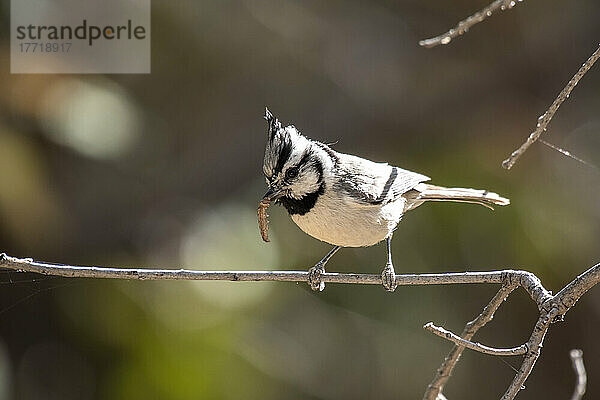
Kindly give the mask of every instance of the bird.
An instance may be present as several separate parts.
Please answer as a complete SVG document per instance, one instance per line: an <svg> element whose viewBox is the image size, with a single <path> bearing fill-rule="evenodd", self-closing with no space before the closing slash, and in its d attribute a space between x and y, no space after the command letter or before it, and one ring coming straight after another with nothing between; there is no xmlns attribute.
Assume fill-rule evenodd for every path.
<svg viewBox="0 0 600 400"><path fill-rule="evenodd" d="M322 291L325 285L322 279L327 262L342 247L368 247L385 240L387 245L387 262L381 273L383 287L392 293L397 287L395 271L392 261L391 242L393 234L404 214L426 202L443 201L473 203L488 207L509 205L510 200L490 191L465 188L449 188L425 183L431 180L428 176L384 163L375 162L353 155L335 151L328 145L304 136L294 125L285 126L265 107L265 119L267 123L267 140L264 157L263 171L269 188L260 202L268 205L273 202L284 207L295 224L308 235L334 246L325 256L308 271L308 283L314 291ZM265 233L263 240L268 240Z"/></svg>

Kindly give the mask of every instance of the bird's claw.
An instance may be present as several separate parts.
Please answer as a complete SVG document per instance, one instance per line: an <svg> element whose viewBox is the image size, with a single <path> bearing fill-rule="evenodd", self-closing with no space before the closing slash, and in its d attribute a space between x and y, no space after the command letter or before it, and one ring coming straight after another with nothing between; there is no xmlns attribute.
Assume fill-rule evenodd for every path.
<svg viewBox="0 0 600 400"><path fill-rule="evenodd" d="M325 267L320 263L319 263L309 269L308 274L308 282L310 286L313 291L323 291L326 283L322 281L322 274L325 273Z"/></svg>
<svg viewBox="0 0 600 400"><path fill-rule="evenodd" d="M394 292L397 287L395 271L392 264L387 264L381 274L383 287L390 292Z"/></svg>

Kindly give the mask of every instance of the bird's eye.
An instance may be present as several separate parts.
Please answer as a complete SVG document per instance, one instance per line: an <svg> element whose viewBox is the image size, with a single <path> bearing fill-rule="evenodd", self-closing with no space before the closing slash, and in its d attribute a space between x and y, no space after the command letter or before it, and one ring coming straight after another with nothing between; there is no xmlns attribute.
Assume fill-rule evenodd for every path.
<svg viewBox="0 0 600 400"><path fill-rule="evenodd" d="M290 167L286 172L285 176L287 180L288 179L292 179L295 178L298 174L298 168L296 167Z"/></svg>

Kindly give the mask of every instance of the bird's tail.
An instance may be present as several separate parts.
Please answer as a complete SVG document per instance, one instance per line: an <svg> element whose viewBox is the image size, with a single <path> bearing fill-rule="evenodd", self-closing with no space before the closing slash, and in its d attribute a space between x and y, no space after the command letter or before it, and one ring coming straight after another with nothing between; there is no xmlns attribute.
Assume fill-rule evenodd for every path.
<svg viewBox="0 0 600 400"><path fill-rule="evenodd" d="M413 188L419 193L414 200L421 201L447 201L472 203L482 205L488 208L493 209L495 205L502 206L510 204L510 200L500 196L496 193L490 192L486 190L481 190L466 188L449 188L422 183Z"/></svg>

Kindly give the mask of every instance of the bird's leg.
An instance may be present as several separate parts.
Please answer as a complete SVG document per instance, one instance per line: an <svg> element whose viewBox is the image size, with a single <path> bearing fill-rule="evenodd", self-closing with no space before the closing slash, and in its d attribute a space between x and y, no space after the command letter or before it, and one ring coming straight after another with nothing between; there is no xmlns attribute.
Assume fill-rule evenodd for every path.
<svg viewBox="0 0 600 400"><path fill-rule="evenodd" d="M308 274L308 282L310 286L313 291L320 291L324 290L325 284L322 280L322 275L325 271L325 265L329 260L342 246L335 246L329 253L314 266L309 269Z"/></svg>
<svg viewBox="0 0 600 400"><path fill-rule="evenodd" d="M397 287L394 267L393 267L391 251L391 242L392 236L391 234L386 238L387 246L387 263L384 269L381 274L382 278L382 283L384 287L387 291L391 292L395 291L396 287Z"/></svg>

